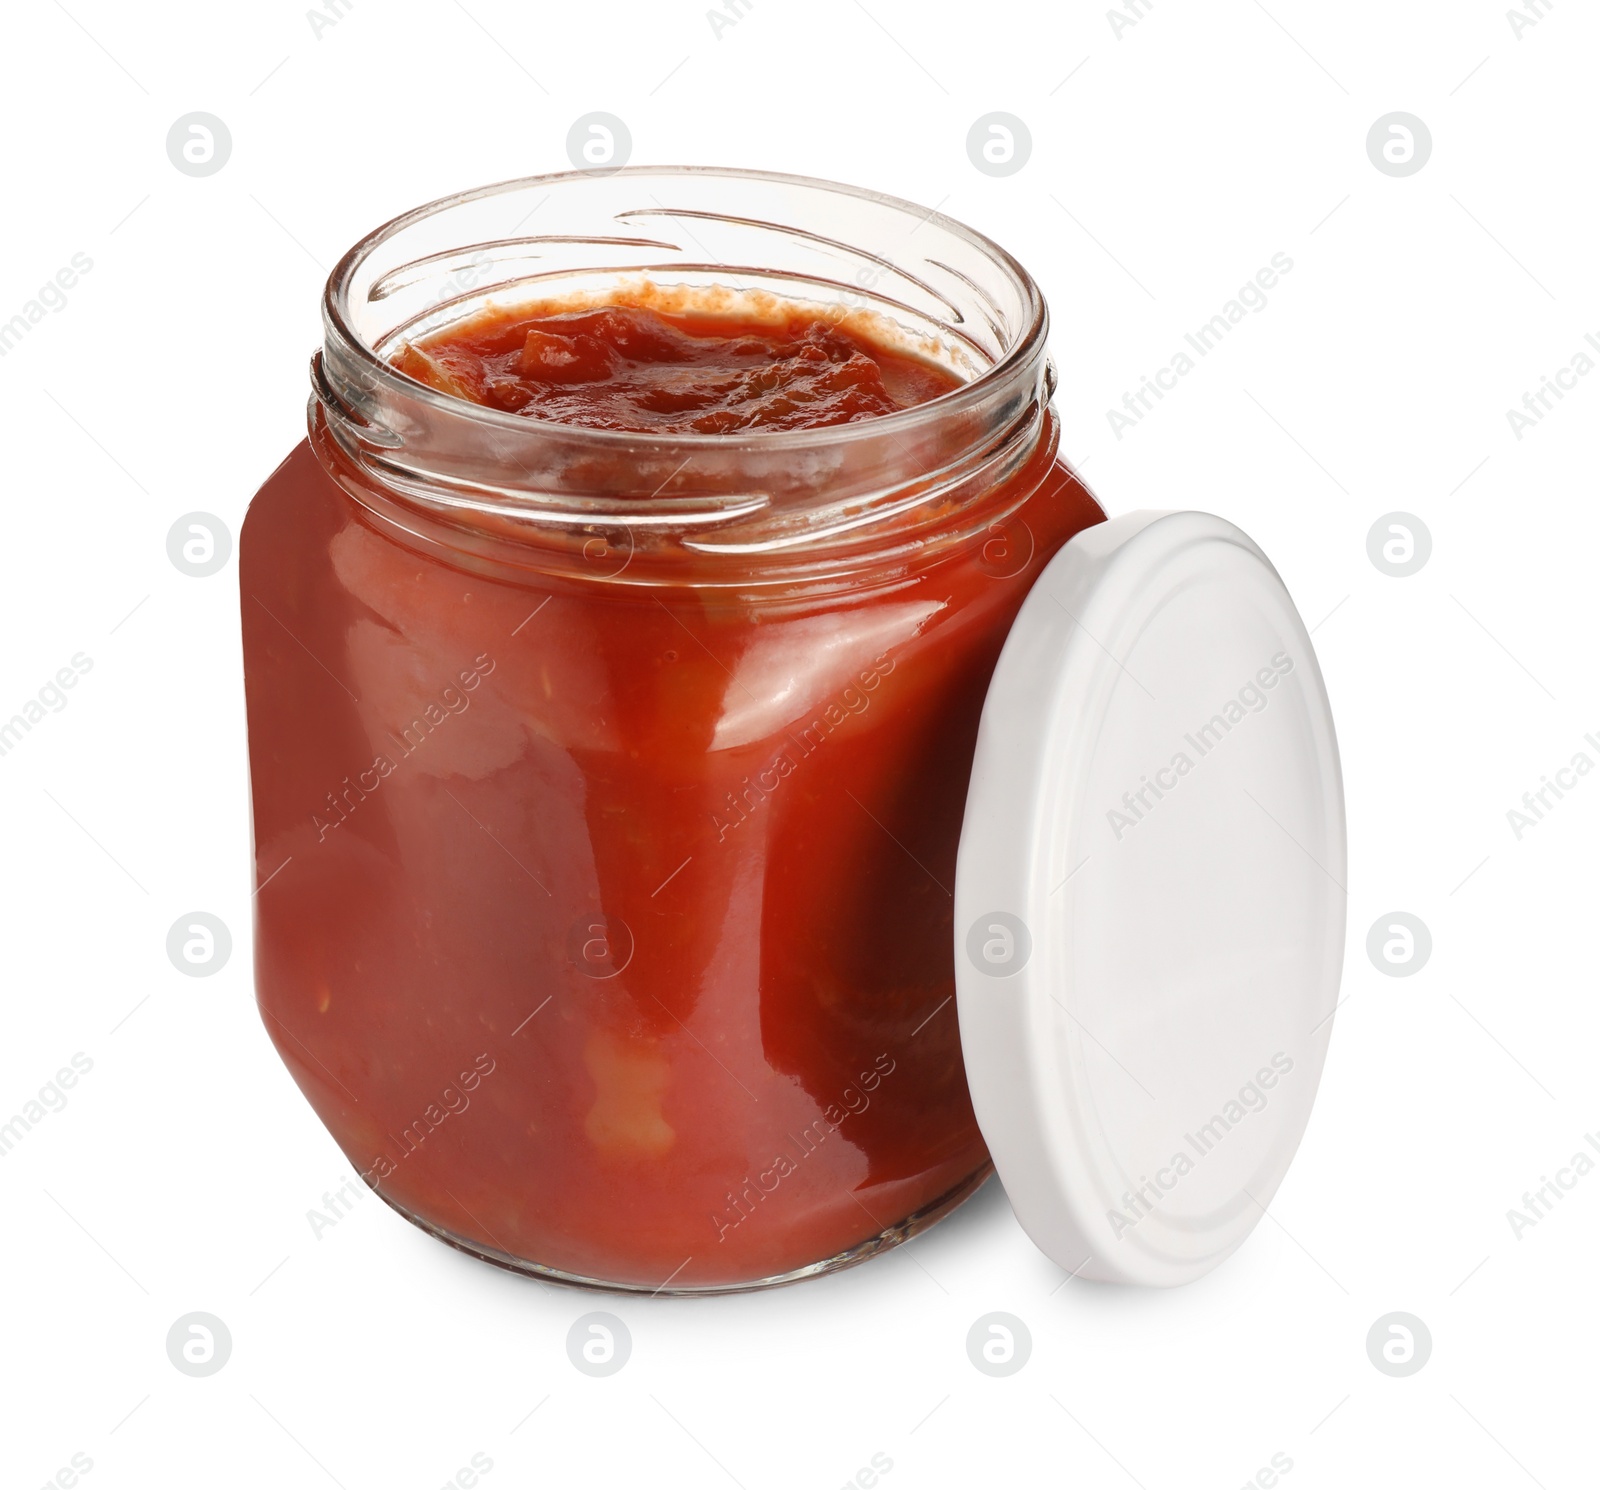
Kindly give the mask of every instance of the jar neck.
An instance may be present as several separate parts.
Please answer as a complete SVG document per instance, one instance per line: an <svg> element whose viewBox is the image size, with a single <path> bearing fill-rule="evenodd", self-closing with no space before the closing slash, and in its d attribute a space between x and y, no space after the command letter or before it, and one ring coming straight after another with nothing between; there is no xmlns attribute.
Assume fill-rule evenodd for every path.
<svg viewBox="0 0 1600 1490"><path fill-rule="evenodd" d="M646 170L533 178L438 203L390 223L352 250L331 277L324 308L326 343L312 363L311 435L316 450L343 489L390 529L478 564L633 585L830 585L927 563L974 540L1027 498L1054 456L1056 437L1043 301L1027 273L989 240L923 209L824 183L738 172ZM931 402L858 423L804 431L664 435L588 429L514 415L450 397L397 373L386 357L399 340L444 326L488 302L627 299L641 280L685 293L780 304L944 363L963 382ZM503 226L518 210L538 212L542 234L516 237ZM707 239L720 249L715 266L691 261L706 254ZM632 236L645 215L659 237Z"/></svg>

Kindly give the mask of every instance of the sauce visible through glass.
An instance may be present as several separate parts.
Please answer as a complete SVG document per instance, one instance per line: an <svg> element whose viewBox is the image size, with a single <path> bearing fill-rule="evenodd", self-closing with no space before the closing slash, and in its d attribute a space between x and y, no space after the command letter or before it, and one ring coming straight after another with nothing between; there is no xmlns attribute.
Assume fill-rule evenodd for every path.
<svg viewBox="0 0 1600 1490"><path fill-rule="evenodd" d="M412 1218L489 1254L638 1289L743 1286L839 1257L965 1193L988 1162L965 1082L954 1002L954 875L975 739L994 663L1030 584L1066 539L1103 515L1061 465L1048 416L1036 450L976 498L1007 518L976 539L865 572L853 587L766 584L758 561L719 553L647 587L584 572L460 562L444 525L416 522L427 542L367 510L368 480L321 424L257 495L239 545L259 894L256 898L259 1005L285 1062L364 1180ZM666 434L808 429L864 421L936 398L961 384L958 375L802 312L740 317L615 306L490 308L394 351L394 367L445 393L535 420ZM622 495L647 491L631 441L593 441L582 479ZM821 441L802 472L824 495L851 453ZM967 438L959 427L925 430L915 452L935 466Z"/></svg>

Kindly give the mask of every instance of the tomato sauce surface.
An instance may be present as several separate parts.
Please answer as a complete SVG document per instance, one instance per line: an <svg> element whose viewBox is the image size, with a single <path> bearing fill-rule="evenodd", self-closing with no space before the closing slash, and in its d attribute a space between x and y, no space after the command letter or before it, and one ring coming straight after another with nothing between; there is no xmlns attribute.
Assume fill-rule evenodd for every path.
<svg viewBox="0 0 1600 1490"><path fill-rule="evenodd" d="M645 306L619 304L546 315L494 309L404 346L391 360L400 371L451 395L514 413L592 428L661 433L727 434L745 430L799 430L856 422L919 404L961 385L954 373L872 343L812 314L792 313L775 322L662 312Z"/></svg>
<svg viewBox="0 0 1600 1490"><path fill-rule="evenodd" d="M318 424L255 499L240 542L257 873L257 988L266 1025L294 1076L363 1179L417 1221L485 1253L639 1289L740 1286L822 1263L966 1192L988 1164L966 1089L955 1017L952 888L969 771L986 688L1012 618L1050 554L1103 514L1045 441L995 498L1010 511L1004 534L980 537L877 586L770 597L741 584L571 582L470 564L381 523L351 493L364 481ZM495 312L396 350L395 366L443 391L521 415L608 429L693 432L792 430L867 420L946 392L954 375L805 317L742 323L618 306L533 318Z"/></svg>

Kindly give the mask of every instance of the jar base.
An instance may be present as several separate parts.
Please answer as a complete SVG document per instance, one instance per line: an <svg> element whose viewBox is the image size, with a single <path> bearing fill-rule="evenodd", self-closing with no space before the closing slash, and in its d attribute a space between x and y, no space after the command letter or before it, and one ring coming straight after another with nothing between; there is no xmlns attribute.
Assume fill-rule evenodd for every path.
<svg viewBox="0 0 1600 1490"><path fill-rule="evenodd" d="M708 1296L748 1292L784 1286L860 1264L918 1235L952 1212L977 1191L993 1171L993 1164L987 1162L931 1203L892 1226L827 1259L763 1279L727 1284L672 1286L670 1278L660 1286L611 1281L583 1276L516 1257L467 1239L418 1217L401 1205L377 1192L392 1209L430 1236L454 1248L495 1266L540 1280L603 1292L670 1297Z"/></svg>

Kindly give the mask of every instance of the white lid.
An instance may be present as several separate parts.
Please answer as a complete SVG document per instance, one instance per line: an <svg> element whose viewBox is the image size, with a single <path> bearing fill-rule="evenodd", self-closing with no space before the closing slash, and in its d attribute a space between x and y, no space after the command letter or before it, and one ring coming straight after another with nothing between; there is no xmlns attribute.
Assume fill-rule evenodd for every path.
<svg viewBox="0 0 1600 1490"><path fill-rule="evenodd" d="M1052 1260L1081 1277L1164 1286L1206 1273L1242 1242L1273 1197L1304 1132L1326 1053L1340 976L1345 922L1345 830L1337 746L1325 690L1306 630L1275 569L1242 531L1207 513L1137 511L1081 532L1047 565L1016 618L986 698L960 846L955 896L957 989L963 1052L976 1115L1021 1225Z"/></svg>

